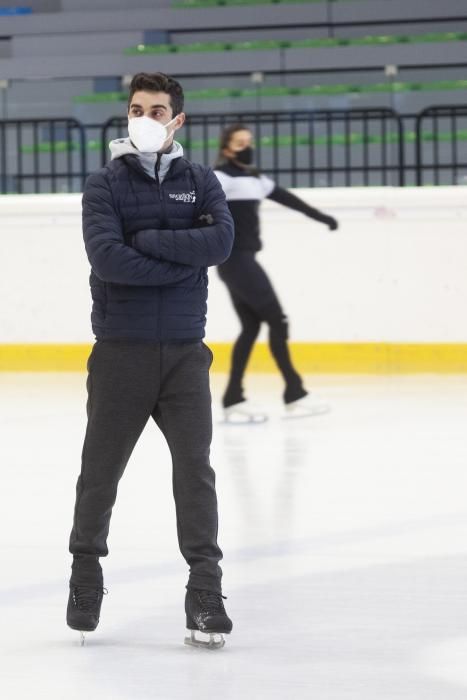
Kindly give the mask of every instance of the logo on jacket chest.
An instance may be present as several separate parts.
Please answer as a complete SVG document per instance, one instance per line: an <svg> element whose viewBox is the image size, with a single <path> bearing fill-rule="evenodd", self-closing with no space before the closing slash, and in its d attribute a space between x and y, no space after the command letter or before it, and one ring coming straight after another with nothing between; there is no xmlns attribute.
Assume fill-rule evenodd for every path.
<svg viewBox="0 0 467 700"><path fill-rule="evenodd" d="M195 190L192 190L188 192L184 192L170 193L168 195L169 199L179 202L190 203L196 203L196 194Z"/></svg>

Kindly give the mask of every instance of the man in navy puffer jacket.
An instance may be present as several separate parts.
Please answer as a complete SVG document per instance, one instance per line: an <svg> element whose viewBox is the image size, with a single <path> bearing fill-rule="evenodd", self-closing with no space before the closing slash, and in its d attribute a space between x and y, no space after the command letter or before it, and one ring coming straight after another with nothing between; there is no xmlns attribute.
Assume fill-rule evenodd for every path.
<svg viewBox="0 0 467 700"><path fill-rule="evenodd" d="M184 124L182 88L177 81L163 74L136 74L130 87L128 110L130 137L111 142L112 162L87 178L83 199L83 229L86 251L92 268L90 281L93 304L91 319L96 341L88 362L88 419L70 545L73 560L67 616L70 628L93 631L98 625L104 582L99 557L106 556L109 524L119 482L134 447L147 421L152 417L168 441L173 463L173 483L180 549L190 568L186 600L187 627L213 633L230 632L232 625L222 604L220 559L222 555L217 543L217 507L214 473L209 462L212 427L209 375L212 353L203 342L207 295L207 267L227 260L233 244L233 224L221 185L211 170L184 160L182 146L173 140L174 132Z"/></svg>

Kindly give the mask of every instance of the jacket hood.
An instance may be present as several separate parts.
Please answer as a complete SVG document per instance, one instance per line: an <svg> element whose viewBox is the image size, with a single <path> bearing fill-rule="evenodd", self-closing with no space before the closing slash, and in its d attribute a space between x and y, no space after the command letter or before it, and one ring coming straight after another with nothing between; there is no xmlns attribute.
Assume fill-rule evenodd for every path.
<svg viewBox="0 0 467 700"><path fill-rule="evenodd" d="M109 144L109 148L111 152L111 159L113 160L126 155L133 155L137 156L146 173L155 180L155 168L158 153L144 153L139 151L131 142L130 137L113 140ZM162 153L159 168L159 179L163 180L173 160L183 157L183 148L180 143L173 141L170 152L166 153Z"/></svg>

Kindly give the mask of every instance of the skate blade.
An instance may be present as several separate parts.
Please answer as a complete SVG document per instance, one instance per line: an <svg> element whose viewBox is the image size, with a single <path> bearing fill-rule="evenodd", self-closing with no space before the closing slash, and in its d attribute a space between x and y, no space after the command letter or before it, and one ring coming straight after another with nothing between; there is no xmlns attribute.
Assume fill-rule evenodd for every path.
<svg viewBox="0 0 467 700"><path fill-rule="evenodd" d="M84 631L80 631L80 645L81 647L85 646L86 636L85 638L85 633Z"/></svg>
<svg viewBox="0 0 467 700"><path fill-rule="evenodd" d="M304 406L290 407L286 406L286 412L283 416L284 420L296 419L319 416L328 414L331 410L330 406L326 404L316 404L318 405Z"/></svg>
<svg viewBox="0 0 467 700"><path fill-rule="evenodd" d="M237 409L234 410L224 409L224 417L223 424L236 426L240 425L253 425L262 424L268 421L268 416L260 411L256 412L244 411Z"/></svg>
<svg viewBox="0 0 467 700"><path fill-rule="evenodd" d="M197 637L195 630L189 630L190 636L185 637L184 644L190 646L197 648L203 648L211 650L215 650L220 649L225 645L225 640L222 633L202 633L198 632L198 634L202 634L205 636L209 636L209 641L206 641Z"/></svg>

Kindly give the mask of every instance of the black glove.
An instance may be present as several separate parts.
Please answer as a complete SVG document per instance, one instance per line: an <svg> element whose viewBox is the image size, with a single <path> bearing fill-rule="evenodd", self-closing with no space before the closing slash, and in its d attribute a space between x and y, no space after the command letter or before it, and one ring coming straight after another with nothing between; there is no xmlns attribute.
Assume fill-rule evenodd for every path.
<svg viewBox="0 0 467 700"><path fill-rule="evenodd" d="M212 215L208 213L200 215L196 221L196 222L199 228L200 227L210 226L214 224L214 220Z"/></svg>
<svg viewBox="0 0 467 700"><path fill-rule="evenodd" d="M331 231L337 230L339 226L338 221L332 217L329 216L325 222Z"/></svg>

